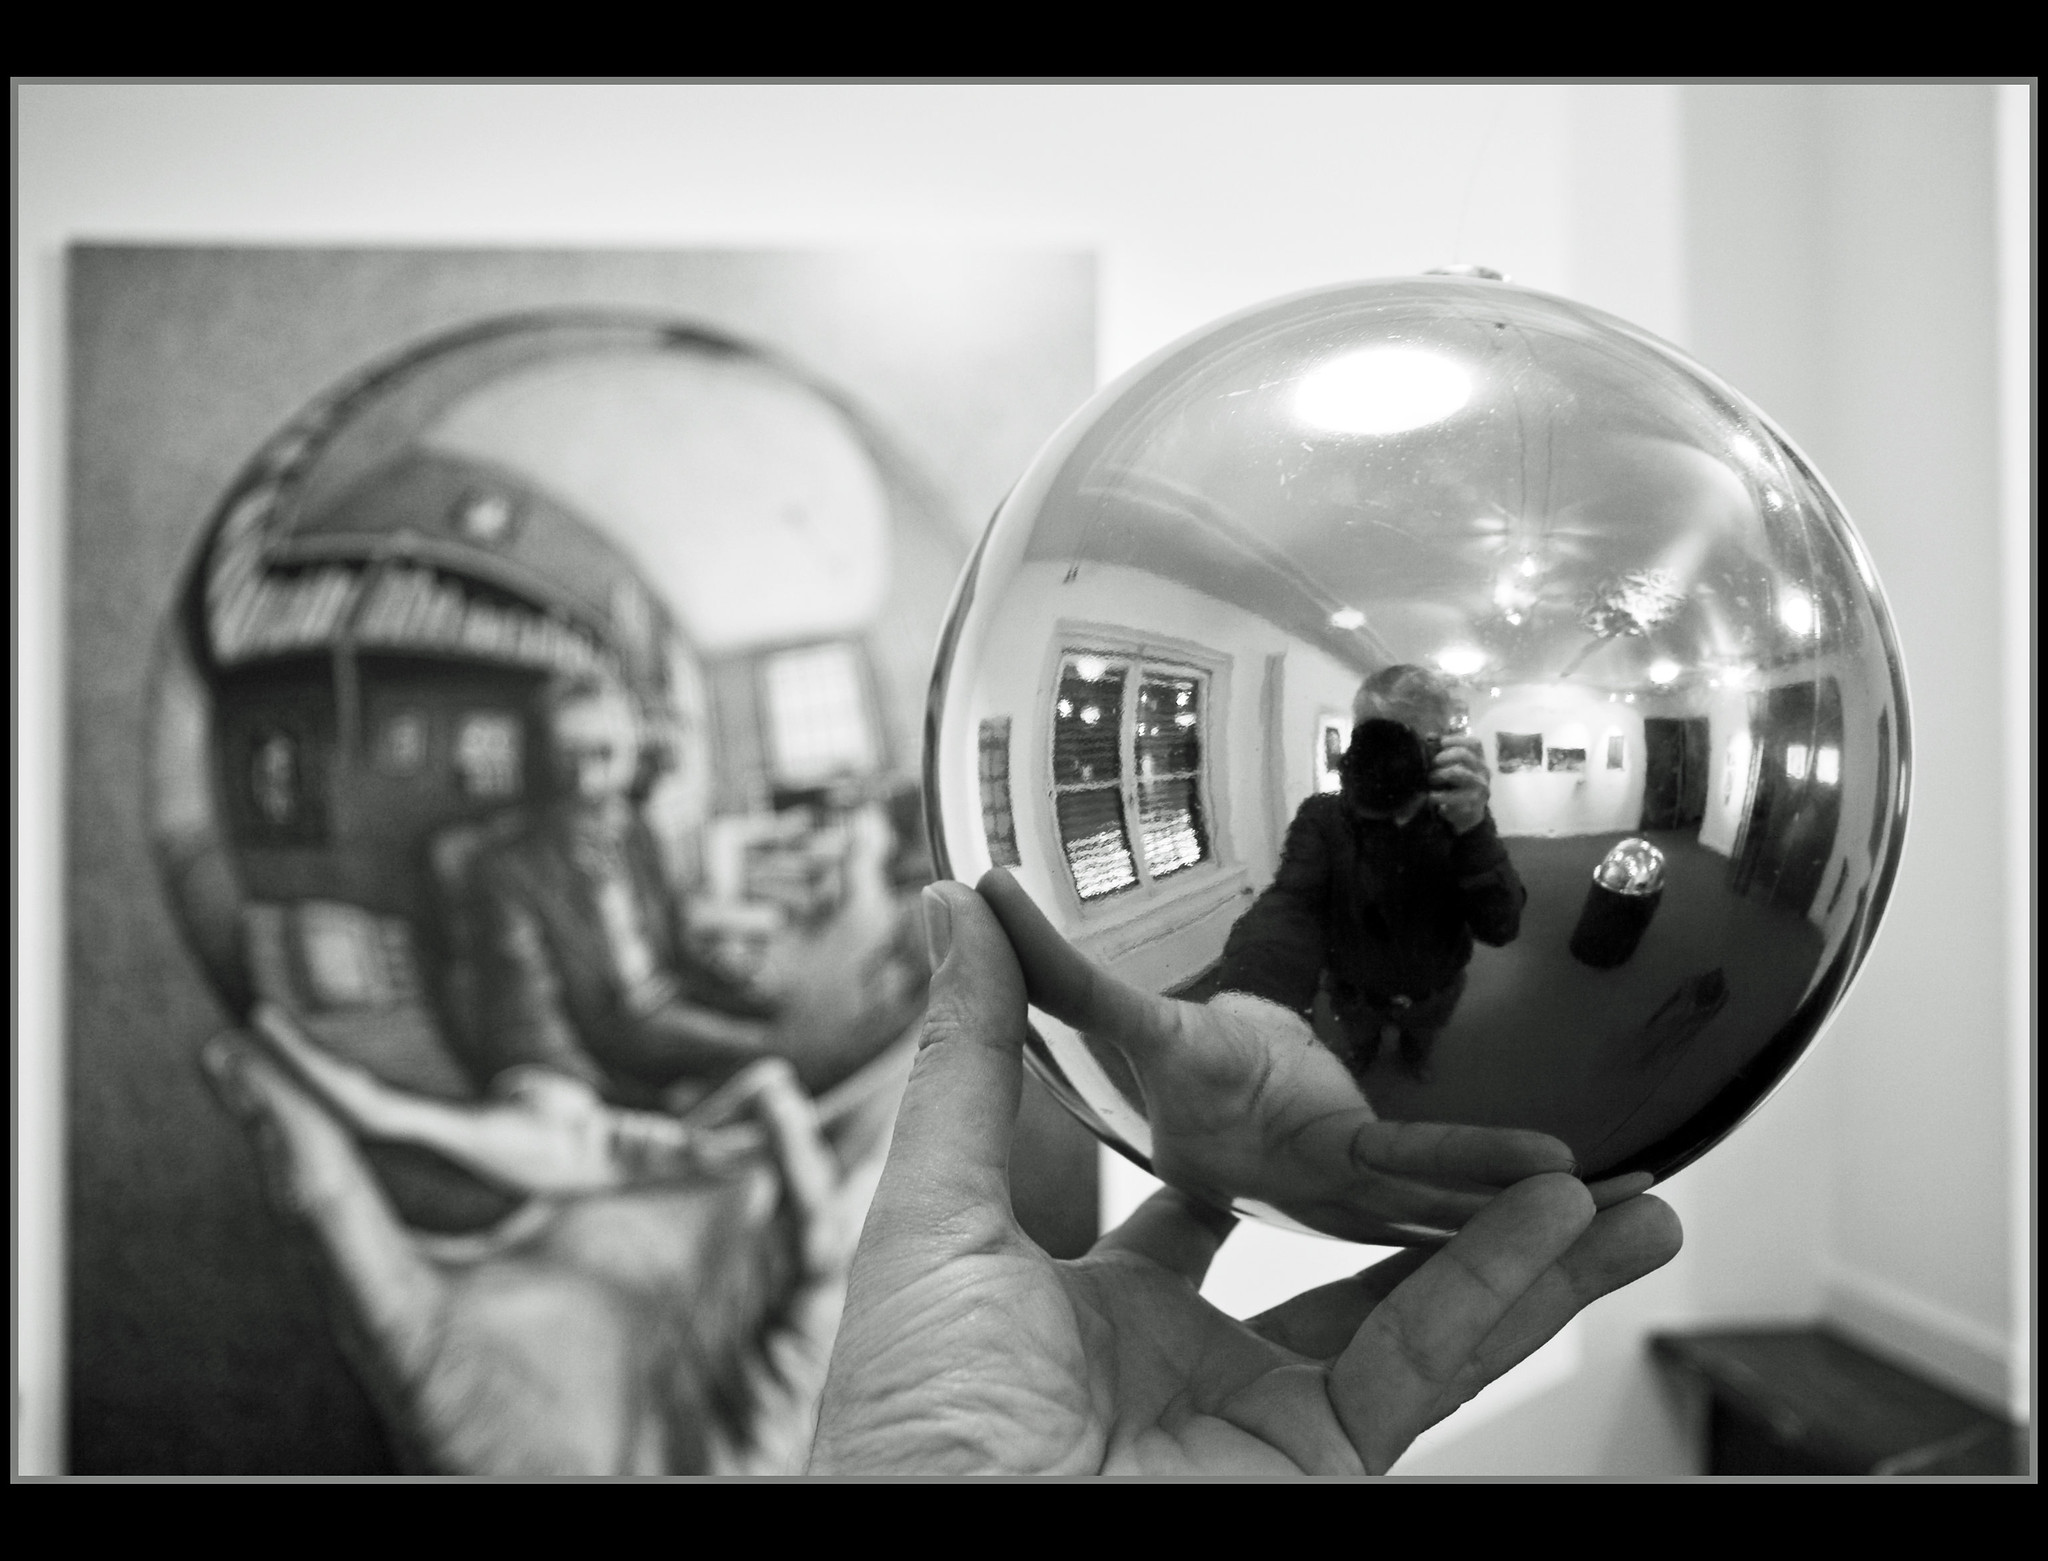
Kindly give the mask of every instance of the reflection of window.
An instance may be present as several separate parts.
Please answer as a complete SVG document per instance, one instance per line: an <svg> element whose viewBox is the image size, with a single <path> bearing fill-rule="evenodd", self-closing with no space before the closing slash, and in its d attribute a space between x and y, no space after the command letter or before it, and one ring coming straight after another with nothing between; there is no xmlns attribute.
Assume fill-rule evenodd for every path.
<svg viewBox="0 0 2048 1561"><path fill-rule="evenodd" d="M1584 772L1586 768L1586 750L1582 748L1551 747L1546 751L1547 769L1553 772Z"/></svg>
<svg viewBox="0 0 2048 1561"><path fill-rule="evenodd" d="M1144 663L1138 659L1076 652L1063 657L1053 719L1054 800L1062 846L1081 900L1096 899L1171 876L1212 856L1202 797L1203 723L1206 706L1206 677L1192 670Z"/></svg>
<svg viewBox="0 0 2048 1561"><path fill-rule="evenodd" d="M1625 770L1625 736L1620 733L1609 733L1606 740L1605 768L1609 770Z"/></svg>
<svg viewBox="0 0 2048 1561"><path fill-rule="evenodd" d="M387 1007L415 996L403 922L385 922L351 905L309 900L296 907L303 978L309 995L318 1008Z"/></svg>
<svg viewBox="0 0 2048 1561"><path fill-rule="evenodd" d="M979 774L983 827L993 866L1021 866L1012 807L1009 764L1011 719L1007 717L982 719L979 728Z"/></svg>
<svg viewBox="0 0 2048 1561"><path fill-rule="evenodd" d="M275 828L285 828L297 822L301 809L301 757L298 743L287 733L273 732L261 737L253 746L250 769L251 797L259 817Z"/></svg>
<svg viewBox="0 0 2048 1561"><path fill-rule="evenodd" d="M331 839L330 791L334 744L333 679L326 668L302 662L295 666L262 668L237 676L223 688L222 708L224 748L221 779L231 827L237 839L255 847L311 847L323 845Z"/></svg>
<svg viewBox="0 0 2048 1561"><path fill-rule="evenodd" d="M377 735L375 746L375 759L378 768L386 774L409 775L418 772L425 762L428 742L428 726L425 714L417 710L404 710L391 715L383 724Z"/></svg>
<svg viewBox="0 0 2048 1561"><path fill-rule="evenodd" d="M521 729L515 716L502 712L473 712L462 717L456 731L454 761L465 795L480 800L504 799L519 794L522 763Z"/></svg>
<svg viewBox="0 0 2048 1561"><path fill-rule="evenodd" d="M1543 742L1541 734L1522 734L1502 731L1496 734L1497 765L1501 773L1511 773L1523 770L1540 768L1543 762Z"/></svg>
<svg viewBox="0 0 2048 1561"><path fill-rule="evenodd" d="M877 756L862 680L853 645L833 643L780 653L766 659L763 670L769 731L777 781L799 787L846 774L870 773L877 767Z"/></svg>

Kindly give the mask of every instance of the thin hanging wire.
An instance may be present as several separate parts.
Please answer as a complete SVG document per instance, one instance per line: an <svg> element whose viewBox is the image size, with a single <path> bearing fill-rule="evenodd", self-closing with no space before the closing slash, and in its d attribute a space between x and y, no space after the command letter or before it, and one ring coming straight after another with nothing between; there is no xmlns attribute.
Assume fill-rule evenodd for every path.
<svg viewBox="0 0 2048 1561"><path fill-rule="evenodd" d="M1463 195L1451 256L1452 264L1465 263L1464 238L1478 179L1485 166L1486 155L1506 107L1506 88L1502 90L1491 112L1474 157Z"/></svg>

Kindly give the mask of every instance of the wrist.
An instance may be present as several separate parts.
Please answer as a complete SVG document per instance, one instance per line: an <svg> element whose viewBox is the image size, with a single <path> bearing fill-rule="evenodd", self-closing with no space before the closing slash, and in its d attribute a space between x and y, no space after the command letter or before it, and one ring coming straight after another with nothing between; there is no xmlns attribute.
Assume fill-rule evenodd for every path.
<svg viewBox="0 0 2048 1561"><path fill-rule="evenodd" d="M1458 846L1464 850L1482 849L1497 838L1491 819L1490 810L1482 805L1476 812L1462 819L1447 815L1446 822L1450 824Z"/></svg>

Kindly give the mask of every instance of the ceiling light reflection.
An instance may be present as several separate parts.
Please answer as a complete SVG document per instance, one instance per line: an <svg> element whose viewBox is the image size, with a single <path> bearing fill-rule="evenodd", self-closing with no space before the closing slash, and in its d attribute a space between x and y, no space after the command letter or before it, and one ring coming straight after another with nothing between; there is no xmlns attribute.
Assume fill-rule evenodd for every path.
<svg viewBox="0 0 2048 1561"><path fill-rule="evenodd" d="M1377 346L1331 358L1304 376L1295 395L1294 411L1306 423L1325 432L1385 436L1444 420L1467 404L1472 388L1470 376L1462 367L1438 353L1414 347Z"/></svg>
<svg viewBox="0 0 2048 1561"><path fill-rule="evenodd" d="M1803 637L1809 636L1815 631L1816 615L1813 600L1802 591L1788 589L1782 593L1779 603L1779 617L1784 626L1795 635Z"/></svg>

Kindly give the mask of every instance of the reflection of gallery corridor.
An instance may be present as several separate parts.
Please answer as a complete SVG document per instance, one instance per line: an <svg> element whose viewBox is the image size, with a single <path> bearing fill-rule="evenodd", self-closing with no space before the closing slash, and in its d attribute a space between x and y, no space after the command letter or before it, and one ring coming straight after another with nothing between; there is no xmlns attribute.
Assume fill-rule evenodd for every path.
<svg viewBox="0 0 2048 1561"><path fill-rule="evenodd" d="M1817 969L1822 932L1802 915L1727 891L1728 860L1681 832L1650 833L1669 861L1664 899L1632 958L1614 970L1591 969L1564 953L1583 908L1594 867L1622 834L1506 841L1530 895L1518 940L1504 949L1477 948L1460 1010L1438 1040L1426 1085L1407 1076L1389 1045L1364 1078L1369 1098L1384 1117L1534 1127L1565 1139L1592 1173L1653 1142L1692 1114L1769 1037L1764 1016L1790 1013ZM1719 970L1727 980L1727 1000L1702 1026L1683 1000L1696 979ZM1616 1095L1657 1102L1610 1135L1592 1124L1611 1120Z"/></svg>

